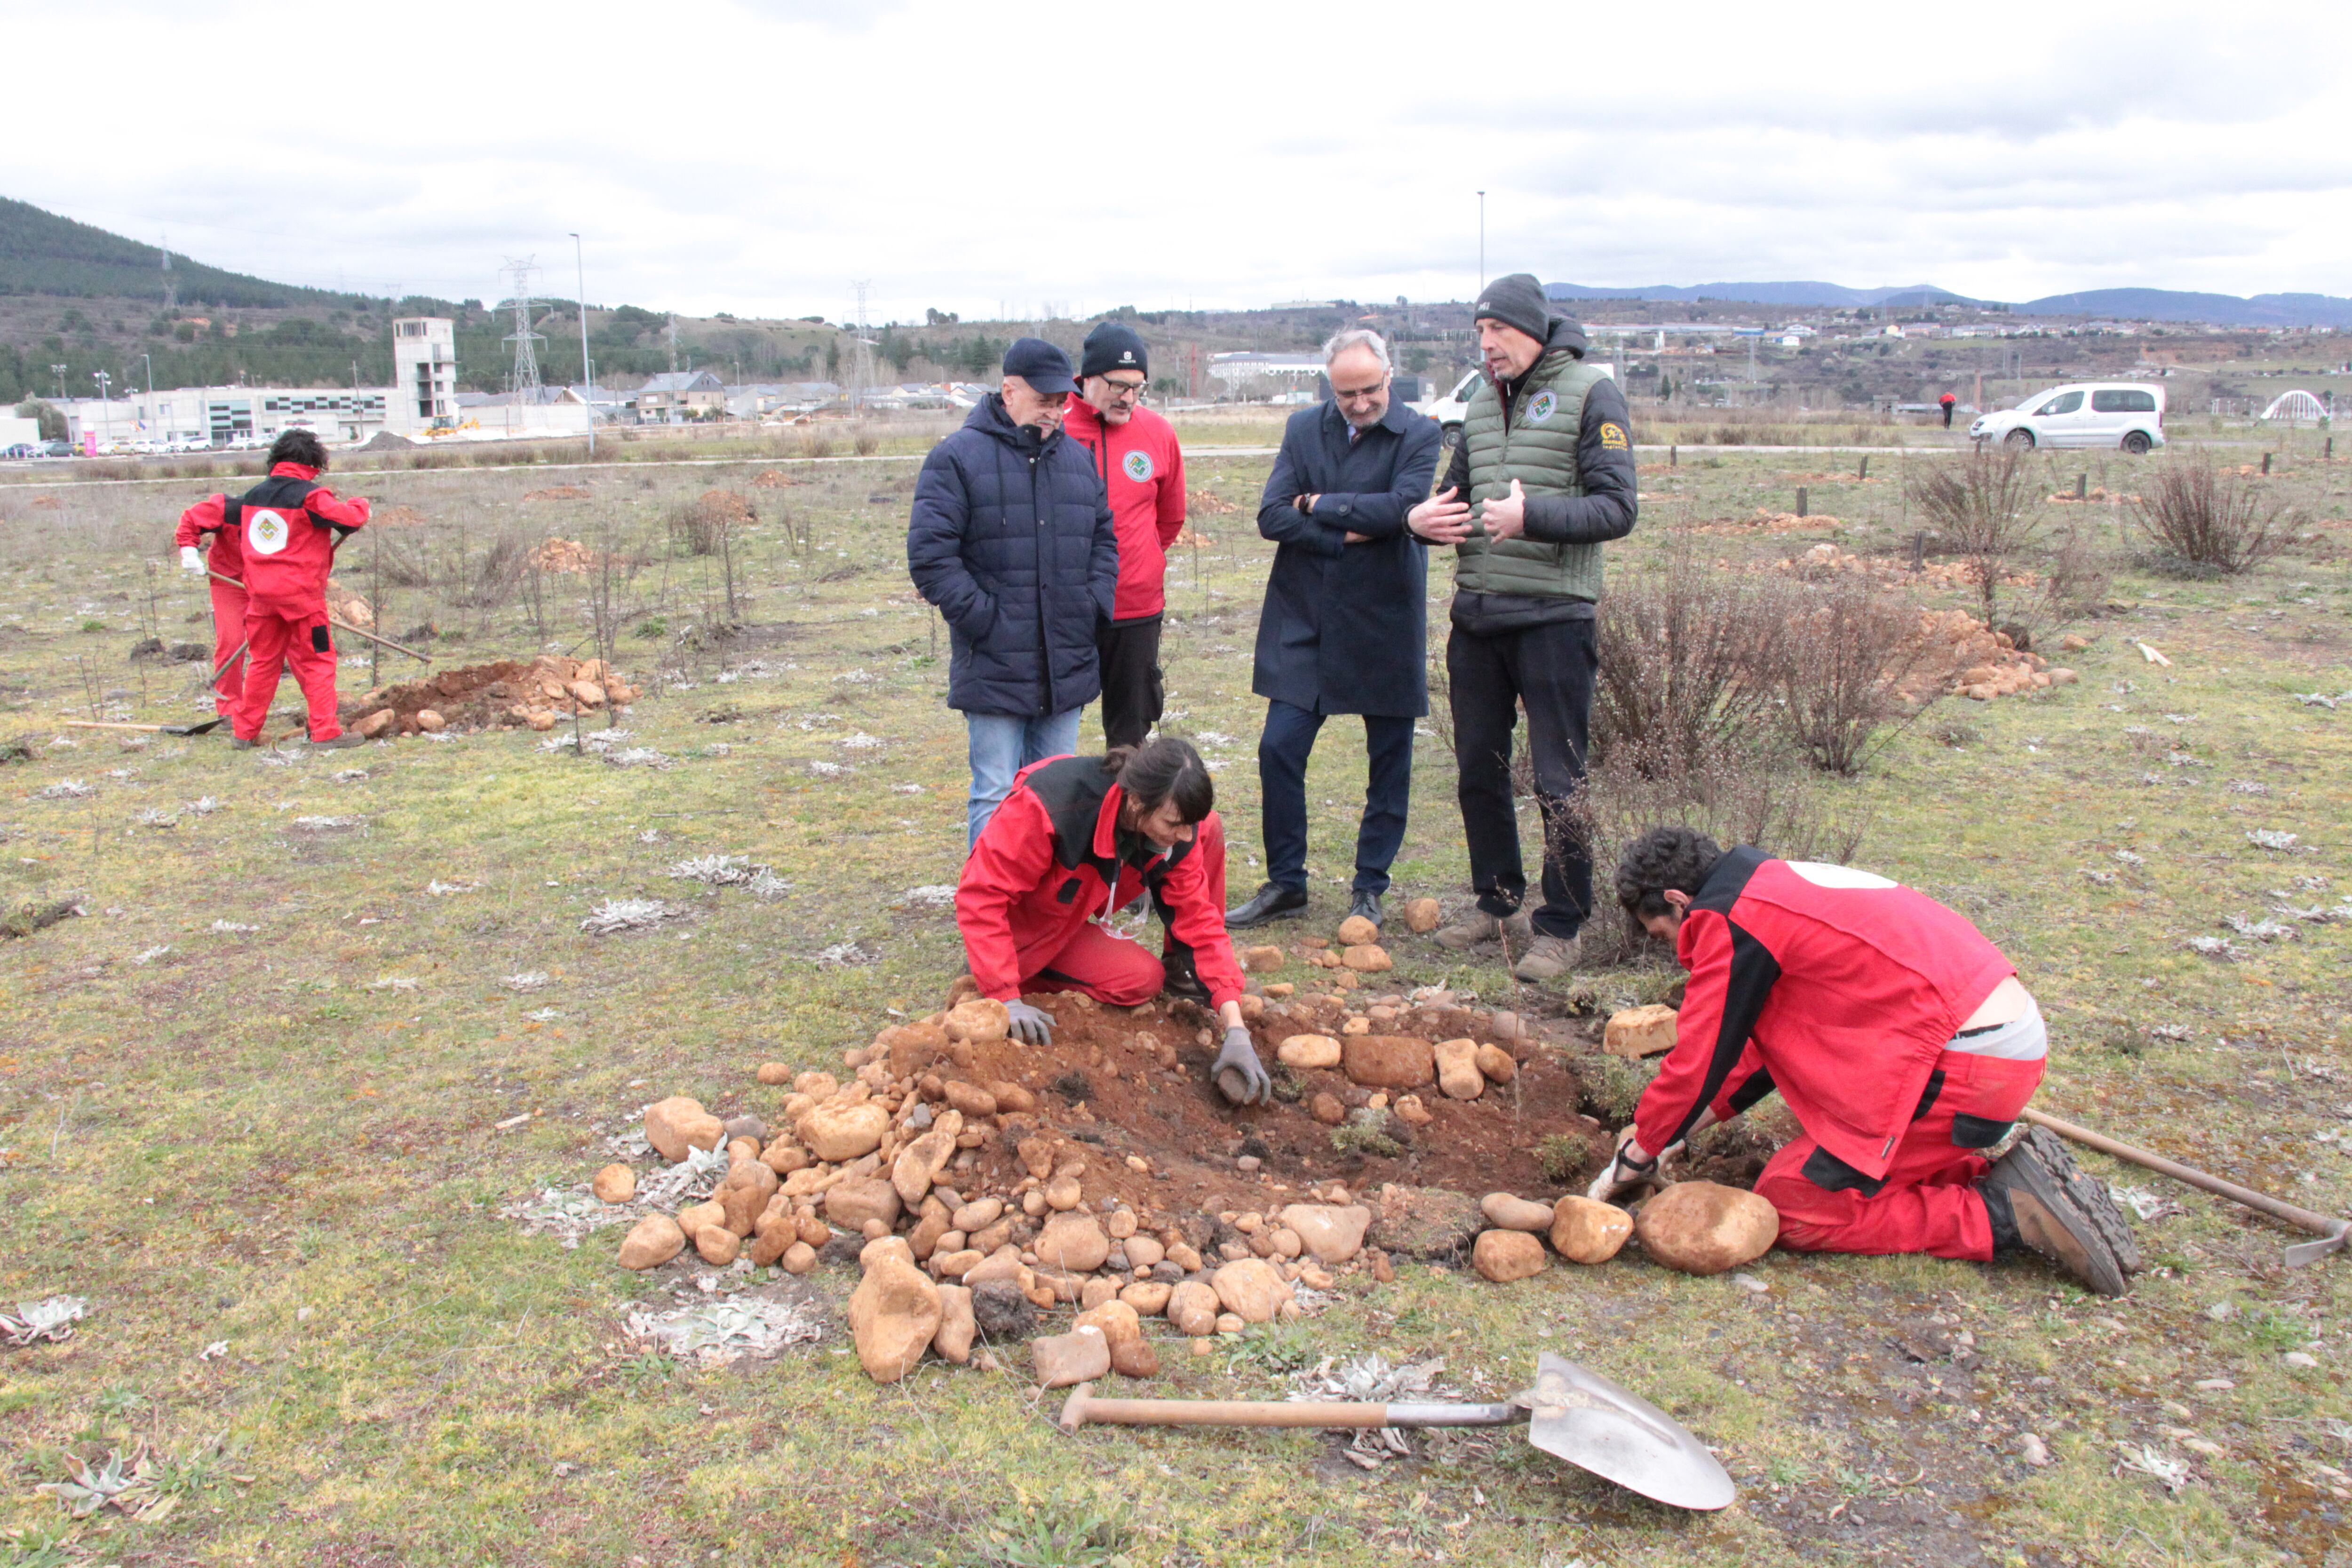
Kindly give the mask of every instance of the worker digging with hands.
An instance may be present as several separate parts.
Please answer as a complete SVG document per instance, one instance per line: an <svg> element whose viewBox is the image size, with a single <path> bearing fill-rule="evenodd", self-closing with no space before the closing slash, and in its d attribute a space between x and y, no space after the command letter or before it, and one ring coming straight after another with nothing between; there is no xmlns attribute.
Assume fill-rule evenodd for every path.
<svg viewBox="0 0 2352 1568"><path fill-rule="evenodd" d="M234 750L257 745L284 667L289 661L306 701L309 740L319 749L341 749L364 743L363 738L342 731L337 712L336 663L325 597L337 543L369 521L370 503L364 499L341 500L316 481L330 461L321 442L308 430L281 433L268 451L269 475L238 499L223 500L223 528L237 533L247 602L244 627L248 660L240 692L231 710Z"/></svg>
<svg viewBox="0 0 2352 1568"><path fill-rule="evenodd" d="M2054 1133L2034 1126L1995 1163L1986 1153L2004 1142L2043 1076L2049 1041L2042 1016L2009 962L1965 917L1916 891L1870 873L1835 865L1780 860L1748 846L1727 850L1688 827L1655 827L1628 847L1615 874L1617 899L1654 938L1672 941L1689 976L1672 1048L1589 1195L1607 1202L1654 1180L1661 1161L1697 1132L1780 1091L1803 1131L1771 1159L1754 1187L1780 1215L1780 1242L1795 1249L1869 1254L1918 1253L1977 1262L2031 1248L2099 1294L2122 1295L2141 1261L2127 1224L2104 1184L2080 1172Z"/></svg>
<svg viewBox="0 0 2352 1568"><path fill-rule="evenodd" d="M1224 1033L1211 1077L1234 1104L1266 1103L1274 1089L1241 1016L1242 973L1224 924L1225 845L1211 776L1190 742L1164 735L1138 748L1116 748L1104 756L1064 756L1027 766L982 831L959 880L955 908L970 969L981 994L1006 1005L1010 1036L1031 1044L1050 1045L1054 1017L1021 999L1025 993L1077 991L1108 1005L1136 1006L1164 992L1203 1002L1217 1013ZM1106 921L1139 892L1150 894L1165 924L1163 952L1158 959Z"/></svg>

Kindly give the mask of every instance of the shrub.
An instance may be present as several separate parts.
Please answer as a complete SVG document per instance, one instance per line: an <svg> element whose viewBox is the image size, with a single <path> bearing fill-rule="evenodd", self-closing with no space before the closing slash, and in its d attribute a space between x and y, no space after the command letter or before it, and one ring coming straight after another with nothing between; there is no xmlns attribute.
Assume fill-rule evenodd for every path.
<svg viewBox="0 0 2352 1568"><path fill-rule="evenodd" d="M1774 731L1789 645L1786 630L1794 607L1791 585L1780 578L1716 568L1685 545L1670 545L1661 571L1614 585L1598 608L1599 669L1591 715L1591 748L1596 759L1623 752L1640 771L1678 772L1762 731Z"/></svg>
<svg viewBox="0 0 2352 1568"><path fill-rule="evenodd" d="M1794 742L1818 768L1844 776L1857 773L1873 751L1925 709L1906 702L1900 689L1926 654L1918 609L1907 600L1849 579L1808 593L1811 605L1800 609L1788 628L1794 639L1791 656L1780 660L1786 719Z"/></svg>
<svg viewBox="0 0 2352 1568"><path fill-rule="evenodd" d="M669 533L690 555L706 556L719 552L729 530L740 514L736 508L720 501L715 501L708 495L673 508L668 520Z"/></svg>
<svg viewBox="0 0 2352 1568"><path fill-rule="evenodd" d="M2240 574L2283 549L2290 535L2282 525L2287 511L2242 477L2223 475L2209 460L2183 458L2162 465L2131 510L2135 521L2175 563L2228 574Z"/></svg>
<svg viewBox="0 0 2352 1568"><path fill-rule="evenodd" d="M2005 447L1945 460L1920 463L1906 475L1906 494L1942 539L1946 549L1964 556L1982 597L1982 617L1989 627L1996 623L1996 592L2011 562L2035 542L2042 524L2043 486L2035 478L2025 448Z"/></svg>

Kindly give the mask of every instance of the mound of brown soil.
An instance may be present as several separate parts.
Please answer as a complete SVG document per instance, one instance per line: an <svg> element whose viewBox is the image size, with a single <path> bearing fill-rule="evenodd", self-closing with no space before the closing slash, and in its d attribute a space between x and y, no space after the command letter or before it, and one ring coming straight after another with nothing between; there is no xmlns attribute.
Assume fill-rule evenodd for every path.
<svg viewBox="0 0 2352 1568"><path fill-rule="evenodd" d="M587 574L597 570L603 560L601 553L576 542L559 538L551 538L533 549L530 557L531 565L539 572L555 574Z"/></svg>
<svg viewBox="0 0 2352 1568"><path fill-rule="evenodd" d="M635 700L636 691L599 660L544 656L530 662L505 661L439 671L425 679L374 689L341 704L341 714L347 726L365 735L411 735L425 730L476 731L499 727L551 728L556 715L593 710ZM436 714L438 723L419 716Z"/></svg>
<svg viewBox="0 0 2352 1568"><path fill-rule="evenodd" d="M565 484L527 491L521 498L524 502L537 502L590 499L590 490L583 485Z"/></svg>
<svg viewBox="0 0 2352 1568"><path fill-rule="evenodd" d="M756 488L777 489L803 485L810 482L806 479L789 476L780 469L772 469L761 471L751 482Z"/></svg>

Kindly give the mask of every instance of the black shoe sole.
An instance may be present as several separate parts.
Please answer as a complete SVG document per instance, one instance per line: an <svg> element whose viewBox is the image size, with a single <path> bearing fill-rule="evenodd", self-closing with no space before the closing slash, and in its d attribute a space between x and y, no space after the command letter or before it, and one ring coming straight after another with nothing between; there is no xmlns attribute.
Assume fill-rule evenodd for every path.
<svg viewBox="0 0 2352 1568"><path fill-rule="evenodd" d="M2126 1276L2142 1271L2145 1264L2127 1220L2105 1184L2082 1172L2063 1140L2050 1129L2035 1126L2029 1129L2024 1139L2077 1210L2094 1226Z"/></svg>
<svg viewBox="0 0 2352 1568"><path fill-rule="evenodd" d="M2108 1238L2110 1226L2075 1203L2069 1190L2072 1183L2084 1181L2062 1141L2045 1128L2031 1128L1994 1168L2010 1192L2029 1196L2079 1244L2092 1261L2091 1273L2096 1277L2099 1254L2115 1266L2116 1289L2111 1290L2095 1278L2081 1281L2088 1288L2101 1294L2121 1295L2128 1287L2129 1272ZM2073 1265L2028 1237L2026 1247L2072 1274Z"/></svg>

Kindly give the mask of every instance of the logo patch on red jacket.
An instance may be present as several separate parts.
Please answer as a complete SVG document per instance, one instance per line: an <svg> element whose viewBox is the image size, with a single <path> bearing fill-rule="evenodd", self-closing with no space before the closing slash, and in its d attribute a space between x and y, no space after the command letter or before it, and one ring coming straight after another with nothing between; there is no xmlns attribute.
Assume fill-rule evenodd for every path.
<svg viewBox="0 0 2352 1568"><path fill-rule="evenodd" d="M1604 421L1600 427L1600 437L1602 449L1620 450L1629 450L1629 442L1627 433L1623 427L1616 423Z"/></svg>
<svg viewBox="0 0 2352 1568"><path fill-rule="evenodd" d="M259 509L249 513L247 518L246 545L261 555L273 555L283 551L290 541L291 530L287 519L276 510Z"/></svg>
<svg viewBox="0 0 2352 1568"><path fill-rule="evenodd" d="M1146 482L1153 476L1154 467L1150 455L1138 448L1128 453L1122 460L1122 470L1130 480L1139 483Z"/></svg>

